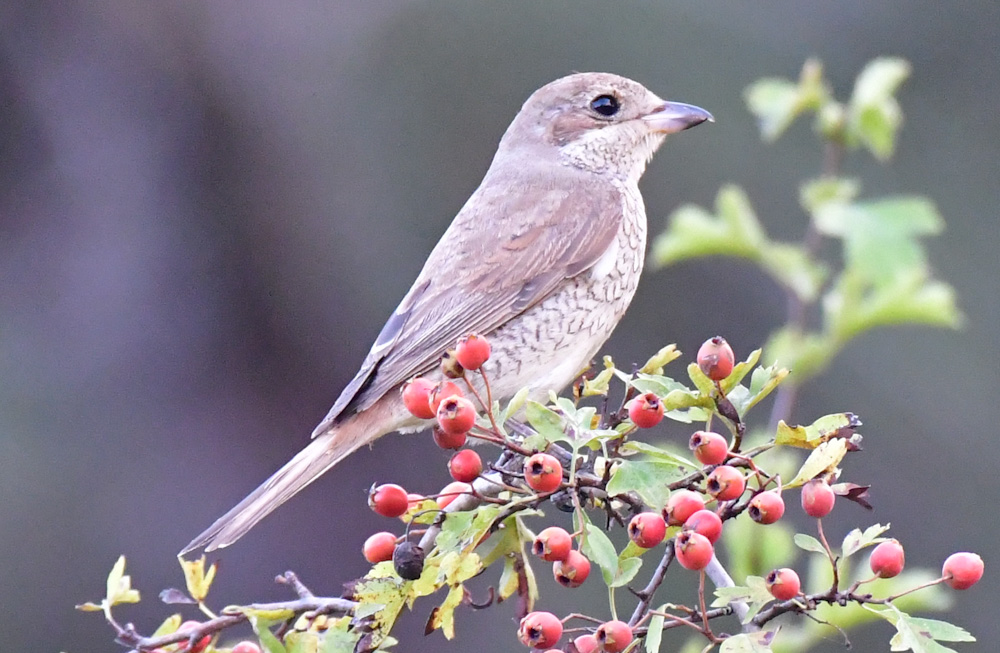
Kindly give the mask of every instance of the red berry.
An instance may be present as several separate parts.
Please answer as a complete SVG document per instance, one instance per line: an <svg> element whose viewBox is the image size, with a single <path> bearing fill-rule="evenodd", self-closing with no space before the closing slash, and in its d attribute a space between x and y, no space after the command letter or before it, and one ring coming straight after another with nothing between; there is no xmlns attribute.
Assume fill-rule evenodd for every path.
<svg viewBox="0 0 1000 653"><path fill-rule="evenodd" d="M630 539L639 547L648 549L653 547L664 540L667 525L661 515L655 512L644 512L634 516L630 521L627 529Z"/></svg>
<svg viewBox="0 0 1000 653"><path fill-rule="evenodd" d="M447 485L441 490L436 499L436 503L439 509L444 509L457 498L464 494L468 494L472 492L472 486L468 483L456 481Z"/></svg>
<svg viewBox="0 0 1000 653"><path fill-rule="evenodd" d="M663 516L669 526L680 526L692 515L696 512L705 508L705 504L704 500L700 494L690 490L683 489L675 491L671 494L663 511Z"/></svg>
<svg viewBox="0 0 1000 653"><path fill-rule="evenodd" d="M524 468L525 480L529 487L537 492L551 492L557 489L562 483L562 466L558 459L549 454L541 453L536 453L525 460Z"/></svg>
<svg viewBox="0 0 1000 653"><path fill-rule="evenodd" d="M595 636L603 651L607 653L619 653L627 648L632 641L633 635L631 628L626 622L615 620L604 623L598 627Z"/></svg>
<svg viewBox="0 0 1000 653"><path fill-rule="evenodd" d="M536 536L532 544L532 552L541 559L552 562L566 560L572 549L572 540L570 534L561 527L547 527Z"/></svg>
<svg viewBox="0 0 1000 653"><path fill-rule="evenodd" d="M954 589L961 590L967 589L978 582L984 573L984 563L981 557L975 553L965 552L958 552L949 556L943 564L942 575L945 579L945 583Z"/></svg>
<svg viewBox="0 0 1000 653"><path fill-rule="evenodd" d="M477 370L489 359L491 352L491 346L489 342L485 337L475 334L470 334L459 339L456 349L456 358L463 368L470 370Z"/></svg>
<svg viewBox="0 0 1000 653"><path fill-rule="evenodd" d="M483 469L482 461L478 453L470 449L464 449L453 455L448 464L449 473L455 481L471 482L481 474Z"/></svg>
<svg viewBox="0 0 1000 653"><path fill-rule="evenodd" d="M881 578L893 578L903 571L905 563L905 556L903 547L897 540L891 539L882 542L874 548L870 556L869 563L872 572Z"/></svg>
<svg viewBox="0 0 1000 653"><path fill-rule="evenodd" d="M393 533L387 532L379 532L368 537L363 546L363 552L364 556L368 562L374 564L379 562L391 560L396 544L396 537Z"/></svg>
<svg viewBox="0 0 1000 653"><path fill-rule="evenodd" d="M450 450L459 449L465 445L467 441L467 432L447 433L438 426L435 426L432 430L432 436L436 445L443 449Z"/></svg>
<svg viewBox="0 0 1000 653"><path fill-rule="evenodd" d="M702 372L713 381L720 381L728 377L731 373L735 363L735 359L733 351L725 339L720 336L716 336L704 342L697 353L697 363Z"/></svg>
<svg viewBox="0 0 1000 653"><path fill-rule="evenodd" d="M449 434L465 434L475 425L476 413L475 407L471 401L463 397L451 396L444 399L439 405L436 415L437 421L442 431Z"/></svg>
<svg viewBox="0 0 1000 653"><path fill-rule="evenodd" d="M684 523L683 529L693 531L702 534L714 545L717 540L721 536L723 525L721 518L715 512L708 510L699 510L690 516Z"/></svg>
<svg viewBox="0 0 1000 653"><path fill-rule="evenodd" d="M766 491L757 495L751 500L748 512L751 518L758 523L767 525L775 523L783 516L784 508L784 501L778 492L774 491Z"/></svg>
<svg viewBox="0 0 1000 653"><path fill-rule="evenodd" d="M565 560L555 562L553 566L553 573L555 580L565 587L572 588L579 587L586 579L590 573L591 563L585 556L578 551L572 549Z"/></svg>
<svg viewBox="0 0 1000 653"><path fill-rule="evenodd" d="M187 642L181 642L181 646L178 650L187 653L200 653L207 648L211 640L211 635L205 635L200 639L188 648ZM178 627L177 632L189 631L201 627L202 623L193 620L184 622Z"/></svg>
<svg viewBox="0 0 1000 653"><path fill-rule="evenodd" d="M828 483L822 479L814 479L804 484L801 493L801 501L803 510L809 515L816 518L821 518L826 516L832 511L835 500L835 493Z"/></svg>
<svg viewBox="0 0 1000 653"><path fill-rule="evenodd" d="M387 517L399 517L406 512L408 505L408 497L406 492L401 486L393 484L384 484L377 487L373 486L369 493L368 502L372 510L378 514Z"/></svg>
<svg viewBox="0 0 1000 653"><path fill-rule="evenodd" d="M406 382L403 386L402 391L402 398L405 406L410 413L415 417L422 419L431 419L435 417L435 413L431 408L429 404L429 395L436 383L426 378L420 377L415 377Z"/></svg>
<svg viewBox="0 0 1000 653"><path fill-rule="evenodd" d="M776 569L769 573L765 579L768 591L777 599L783 601L791 599L799 594L801 585L799 577L795 571L789 568Z"/></svg>
<svg viewBox="0 0 1000 653"><path fill-rule="evenodd" d="M649 392L634 398L628 404L628 409L629 417L636 426L640 428L650 428L655 426L663 419L664 411L663 403L655 393Z"/></svg>
<svg viewBox="0 0 1000 653"><path fill-rule="evenodd" d="M713 557L714 549L708 538L694 531L680 531L675 540L675 554L678 561L684 568L691 570L702 570L707 566Z"/></svg>
<svg viewBox="0 0 1000 653"><path fill-rule="evenodd" d="M705 465L715 465L720 464L725 461L729 453L727 440L721 435L717 433L706 431L697 431L691 437L689 441L689 447L693 452L698 461Z"/></svg>
<svg viewBox="0 0 1000 653"><path fill-rule="evenodd" d="M233 647L231 653L261 653L261 648L256 643L248 641L241 641Z"/></svg>
<svg viewBox="0 0 1000 653"><path fill-rule="evenodd" d="M458 385L450 381L445 380L437 383L428 391L428 405L432 413L432 417L436 416L441 403L445 399L452 396L464 397L464 394Z"/></svg>
<svg viewBox="0 0 1000 653"><path fill-rule="evenodd" d="M535 611L528 614L520 622L518 635L522 644L530 648L547 648L555 645L562 636L563 626L560 620L550 612Z"/></svg>
<svg viewBox="0 0 1000 653"><path fill-rule="evenodd" d="M592 634L586 634L580 636L573 640L573 643L578 653L597 653L600 647L596 635Z"/></svg>
<svg viewBox="0 0 1000 653"><path fill-rule="evenodd" d="M745 479L742 473L735 467L724 465L720 465L711 472L706 483L706 491L718 501L729 501L737 499L742 495L745 489Z"/></svg>

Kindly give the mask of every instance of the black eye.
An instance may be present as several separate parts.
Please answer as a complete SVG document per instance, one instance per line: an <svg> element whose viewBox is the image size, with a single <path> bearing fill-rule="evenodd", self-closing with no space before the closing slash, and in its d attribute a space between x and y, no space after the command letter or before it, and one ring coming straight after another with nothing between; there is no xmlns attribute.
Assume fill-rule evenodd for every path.
<svg viewBox="0 0 1000 653"><path fill-rule="evenodd" d="M620 104L617 98L611 95L602 95L593 99L590 103L591 109L605 117L610 117L618 113L620 108Z"/></svg>

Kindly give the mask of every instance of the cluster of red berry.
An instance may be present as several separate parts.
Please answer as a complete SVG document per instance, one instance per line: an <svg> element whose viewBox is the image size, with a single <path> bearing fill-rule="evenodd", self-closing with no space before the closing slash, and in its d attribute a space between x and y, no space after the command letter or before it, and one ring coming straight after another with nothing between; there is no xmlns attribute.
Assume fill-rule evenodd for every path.
<svg viewBox="0 0 1000 653"><path fill-rule="evenodd" d="M639 548L650 549L666 541L669 527L679 528L668 542L679 565L700 572L710 565L725 522L745 510L752 520L765 526L779 521L786 511L780 480L764 473L721 434L701 429L691 435L688 446L704 469L700 483L672 491L662 511L643 510L633 515L627 525L628 538ZM462 448L470 437L483 437L481 428L472 434L478 418L476 406L453 380L463 380L485 411L489 409L464 373L479 370L490 357L490 345L484 337L469 334L445 357L442 367L448 379L436 382L418 377L405 384L402 395L407 408L415 417L435 420L434 440L442 449L459 449L447 464L454 481L434 497L438 511L463 494L475 493L471 484L485 470L478 452ZM552 564L554 578L565 587L578 588L590 575L591 561L573 544L583 536L552 525L539 532L531 544L532 554ZM548 453L523 451L523 483L541 499L568 486L569 475L558 458ZM402 578L414 579L420 576L420 561L414 564L413 545L389 532L373 534L364 545L365 558L373 563L391 560ZM628 648L635 635L630 624L614 619L572 640L576 651L617 653ZM386 484L371 488L369 503L374 512L387 517L413 516L431 498L408 493L399 485ZM537 649L551 649L563 636L563 621L547 611L530 612L520 621L519 638L524 645ZM719 336L706 341L697 353L698 368L717 385L734 371L736 357L728 343ZM983 560L973 553L956 553L946 560L940 581L960 590L971 586L983 575ZM802 484L800 505L807 514L820 520L832 511L837 493L825 477L819 477ZM652 428L664 419L664 403L657 394L650 392L633 397L625 406L629 418L636 428ZM871 553L870 566L875 578L890 578L902 572L904 557L900 542L891 539L880 542ZM773 569L765 578L768 590L780 602L802 595L800 579L792 568ZM748 491L752 494L740 510L733 509Z"/></svg>

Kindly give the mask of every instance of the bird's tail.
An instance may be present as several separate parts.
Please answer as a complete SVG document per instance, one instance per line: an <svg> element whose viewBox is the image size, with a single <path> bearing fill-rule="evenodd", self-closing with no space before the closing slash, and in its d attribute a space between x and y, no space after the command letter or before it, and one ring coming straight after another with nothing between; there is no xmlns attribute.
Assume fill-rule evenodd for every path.
<svg viewBox="0 0 1000 653"><path fill-rule="evenodd" d="M375 438L351 437L359 424L349 422L334 430L320 435L259 487L197 537L182 550L180 556L202 547L206 552L230 546L263 518L318 478L338 462L367 441Z"/></svg>

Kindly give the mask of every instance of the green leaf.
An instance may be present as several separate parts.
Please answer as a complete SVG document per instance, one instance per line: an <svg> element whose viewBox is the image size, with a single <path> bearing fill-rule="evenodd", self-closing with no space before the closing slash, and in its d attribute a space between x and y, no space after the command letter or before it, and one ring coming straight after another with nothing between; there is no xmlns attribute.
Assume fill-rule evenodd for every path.
<svg viewBox="0 0 1000 653"><path fill-rule="evenodd" d="M811 303L818 297L821 288L829 273L828 267L817 261L802 245L772 242L761 247L759 263L777 282L794 293L804 302Z"/></svg>
<svg viewBox="0 0 1000 653"><path fill-rule="evenodd" d="M837 467L847 453L847 441L840 438L825 441L811 452L793 480L782 487L786 489L797 487L814 478L819 474L831 471Z"/></svg>
<svg viewBox="0 0 1000 653"><path fill-rule="evenodd" d="M794 382L799 385L811 377L823 371L829 364L838 347L830 335L808 332L804 333L793 327L784 327L776 330L765 345L766 361L790 369L794 374Z"/></svg>
<svg viewBox="0 0 1000 653"><path fill-rule="evenodd" d="M690 472L701 468L701 465L674 453L674 452L649 443L636 440L630 440L623 444L620 450L624 455L639 453L655 458L661 461L668 462L680 468L678 473L685 475Z"/></svg>
<svg viewBox="0 0 1000 653"><path fill-rule="evenodd" d="M613 544L604 532L593 524L588 523L585 527L585 538L582 543L581 549L584 555L600 567L606 584L611 587L618 570L618 556Z"/></svg>
<svg viewBox="0 0 1000 653"><path fill-rule="evenodd" d="M751 633L743 633L729 637L723 641L719 649L720 653L771 653L772 649L770 645L774 638L776 631L762 631Z"/></svg>
<svg viewBox="0 0 1000 653"><path fill-rule="evenodd" d="M542 438L549 442L554 442L568 440L564 430L564 420L558 413L538 402L529 399L525 406L526 417L529 423Z"/></svg>
<svg viewBox="0 0 1000 653"><path fill-rule="evenodd" d="M629 380L628 384L634 387L640 392L644 393L649 392L655 393L658 397L663 398L671 392L675 390L688 390L683 384L668 377L660 375L654 375L642 373L637 373L635 378Z"/></svg>
<svg viewBox="0 0 1000 653"><path fill-rule="evenodd" d="M618 464L608 482L607 491L610 496L625 494L631 491L635 491L652 510L661 510L665 506L670 494L668 483L686 475L689 470L667 460L641 461L625 460Z"/></svg>
<svg viewBox="0 0 1000 653"><path fill-rule="evenodd" d="M264 649L268 653L287 653L286 649L283 644L279 641L269 629L272 622L261 618L251 613L247 613L247 617L250 624Z"/></svg>
<svg viewBox="0 0 1000 653"><path fill-rule="evenodd" d="M687 259L712 255L736 256L755 260L759 258L761 245L768 240L745 192L738 186L726 185L719 190L715 202L716 216L696 205L684 205L675 210L668 219L667 229L657 237L653 244L653 258L657 265L666 266Z"/></svg>
<svg viewBox="0 0 1000 653"><path fill-rule="evenodd" d="M609 586L612 588L624 586L631 582L637 574L642 565L642 560L638 557L625 557L619 559L619 564L613 579Z"/></svg>
<svg viewBox="0 0 1000 653"><path fill-rule="evenodd" d="M662 634L665 618L660 614L654 614L650 618L646 637L644 643L646 653L659 653L662 638ZM664 613L668 605L664 604L656 608L655 612Z"/></svg>
<svg viewBox="0 0 1000 653"><path fill-rule="evenodd" d="M870 62L858 76L851 99L847 108L847 124L850 140L860 142L880 161L887 161L893 154L897 134L903 119L902 111L894 95L900 84L910 75L910 64L904 60L897 58L879 58Z"/></svg>
<svg viewBox="0 0 1000 653"><path fill-rule="evenodd" d="M522 564L517 568L522 575L526 585L527 595L525 602L525 607L527 611L531 611L539 595L535 573L530 563L530 560L525 551L525 545L534 538L529 538L531 531L526 528L520 516L515 516L515 523L517 527L518 538L521 543L521 549L519 555Z"/></svg>
<svg viewBox="0 0 1000 653"><path fill-rule="evenodd" d="M791 124L800 113L799 91L796 84L786 79L776 78L763 78L750 85L744 92L744 98L750 112L757 118L762 138L770 142L776 140Z"/></svg>
<svg viewBox="0 0 1000 653"><path fill-rule="evenodd" d="M524 405L530 392L530 388L524 387L519 390L511 399L510 401L500 414L498 423L501 425L506 422L509 417L518 413Z"/></svg>
<svg viewBox="0 0 1000 653"><path fill-rule="evenodd" d="M883 618L896 627L897 632L890 641L891 650L896 651L912 650L916 653L955 653L953 649L938 644L936 640L949 641L975 641L975 638L963 629L950 623L936 620L912 617L890 603L884 606L863 605L866 610Z"/></svg>
<svg viewBox="0 0 1000 653"><path fill-rule="evenodd" d="M796 533L793 539L794 543L800 548L807 551L822 554L820 555L826 556L827 554L826 550L818 539L815 538L806 534Z"/></svg>
<svg viewBox="0 0 1000 653"><path fill-rule="evenodd" d="M756 365L760 358L762 349L756 349L750 353L747 359L736 364L728 377L721 382L722 390L727 393L738 385L745 377Z"/></svg>
<svg viewBox="0 0 1000 653"><path fill-rule="evenodd" d="M744 91L744 98L750 111L758 120L762 137L766 141L775 141L798 116L807 111L815 111L821 109L829 100L829 92L823 78L822 65L817 59L808 59L803 66L798 83L779 78L767 78L756 81Z"/></svg>
<svg viewBox="0 0 1000 653"><path fill-rule="evenodd" d="M831 202L823 205L814 214L814 224L821 234L844 239L846 269L868 281L879 283L890 282L898 273L918 271L926 273L928 268L925 253L918 237L937 234L942 231L944 223L934 204L928 198L917 196L899 196L864 202L842 203Z"/></svg>
<svg viewBox="0 0 1000 653"><path fill-rule="evenodd" d="M359 629L350 629L352 619L348 616L329 622L329 626L324 634L321 651L325 653L353 653L357 643L364 633ZM381 644L386 645L391 641L392 637L386 637Z"/></svg>
<svg viewBox="0 0 1000 653"><path fill-rule="evenodd" d="M840 280L824 297L824 316L828 329L839 342L843 343L864 332L879 327L906 324L925 324L938 327L957 328L962 324L963 317L957 305L954 289L945 283L928 279L923 271L902 272L884 286L877 287L849 271L843 274Z"/></svg>
<svg viewBox="0 0 1000 653"><path fill-rule="evenodd" d="M728 185L721 188L716 198L715 216L699 206L683 205L670 216L667 229L656 238L653 244L652 258L657 265L664 266L688 259L715 255L739 257L755 262L780 284L796 293L805 301L814 300L827 273L825 267L813 261L801 246L771 241L759 221L745 192L738 186Z"/></svg>
<svg viewBox="0 0 1000 653"><path fill-rule="evenodd" d="M788 369L780 367L776 365L772 365L767 367L759 367L755 369L752 375L749 390L749 398L746 404L743 408L743 412L747 411L769 395L775 389L787 378L790 373Z"/></svg>
<svg viewBox="0 0 1000 653"><path fill-rule="evenodd" d="M857 180L839 177L829 177L825 176L805 182L800 186L800 204L806 212L812 215L829 204L840 205L848 204L856 198L860 191L860 184Z"/></svg>
<svg viewBox="0 0 1000 653"><path fill-rule="evenodd" d="M879 537L890 528L889 524L884 525L879 524L875 524L867 528L863 533L860 529L854 529L845 536L842 546L842 558L845 559L862 549L876 543L883 541L883 538Z"/></svg>
<svg viewBox="0 0 1000 653"><path fill-rule="evenodd" d="M760 610L766 604L774 599L767 588L765 578L751 575L746 577L747 585L730 587L716 588L715 593L716 599L712 602L712 607L722 607L734 602L744 602L748 604L749 610L742 623L748 623Z"/></svg>

